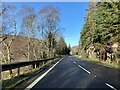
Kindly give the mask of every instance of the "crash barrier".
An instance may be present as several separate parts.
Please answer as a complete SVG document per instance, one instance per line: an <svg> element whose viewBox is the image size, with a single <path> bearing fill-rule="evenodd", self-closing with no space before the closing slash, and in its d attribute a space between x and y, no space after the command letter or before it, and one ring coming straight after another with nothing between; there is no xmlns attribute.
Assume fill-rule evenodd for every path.
<svg viewBox="0 0 120 90"><path fill-rule="evenodd" d="M50 62L57 59L61 57L62 56L57 56L59 57L45 59L37 60L31 61L19 62L7 64L2 64L1 66L2 70L1 68L0 73L6 72L6 71L10 73L11 77L13 77L12 74L13 74L13 70L18 70L16 71L17 75L16 76L22 75L20 73L20 71L27 73L24 71L22 71L22 68L28 66L32 67L32 69L39 68L41 65L46 63L50 61ZM31 70L30 69L30 71L31 71ZM4 75L3 76L4 78ZM7 74L7 76L8 76L8 75Z"/></svg>

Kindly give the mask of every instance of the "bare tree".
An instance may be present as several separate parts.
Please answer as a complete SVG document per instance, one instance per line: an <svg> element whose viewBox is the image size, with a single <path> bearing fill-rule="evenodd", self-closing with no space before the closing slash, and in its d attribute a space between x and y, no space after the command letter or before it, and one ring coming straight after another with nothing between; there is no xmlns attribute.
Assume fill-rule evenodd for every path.
<svg viewBox="0 0 120 90"><path fill-rule="evenodd" d="M6 48L6 52L5 50L0 51L0 53L3 57L3 63L11 63L13 59L12 58L11 56L12 52L11 53L12 47L11 49L12 45L12 44L16 37L17 33L17 27L16 12L16 7L12 5L3 5L3 10L1 14L2 18L1 22L2 21L1 29L0 33L2 34L2 42L1 40L2 44L1 42L2 46L2 50L4 48ZM12 73L12 70L10 70L10 73L13 77ZM9 35L9 39L8 37Z"/></svg>
<svg viewBox="0 0 120 90"><path fill-rule="evenodd" d="M35 30L36 26L36 21L37 23L36 19L37 21L37 16L35 14L34 8L29 6L22 6L20 11L21 13L22 15L23 13L22 20L22 28L26 33L29 40L28 41L28 47L27 45L28 50L28 54L27 57L28 55L28 60L30 60L30 47L31 49L30 45L32 44L32 48L33 46L32 50L34 57L35 58L36 58L36 54L35 51L36 53L34 43L35 32L36 28Z"/></svg>
<svg viewBox="0 0 120 90"><path fill-rule="evenodd" d="M47 46L48 49L47 54L49 58L50 56L50 59L53 55L54 49L55 48L54 45L55 47L54 43L55 45L56 33L58 32L59 28L58 29L59 25L58 25L60 20L59 17L59 10L58 9L53 7L54 6L49 5L45 7L41 10L40 9L40 13L42 24L42 31L44 31L44 34L46 38Z"/></svg>
<svg viewBox="0 0 120 90"><path fill-rule="evenodd" d="M42 55L44 55L42 54L42 39L41 39L41 29L40 29L40 26L39 23L37 24L38 26L37 26L37 30L38 30L39 50L38 50L38 55L39 55L38 57L40 58L43 58L43 56ZM42 55L41 54L42 54Z"/></svg>
<svg viewBox="0 0 120 90"><path fill-rule="evenodd" d="M3 33L1 34L5 34L3 40L3 45L6 47L7 51L7 63L11 63L11 47L14 40L17 34L17 29L16 14L16 7L15 6L7 5L8 6L4 6L2 7L7 8L3 14L2 17L2 31ZM8 35L12 35L11 36L10 40L6 42L4 39L6 38L6 40Z"/></svg>
<svg viewBox="0 0 120 90"><path fill-rule="evenodd" d="M4 41L7 37L8 36L2 36L2 35L4 31L5 30L3 24L2 26L2 22L3 18L2 20L3 15L8 7L3 6L2 8L2 4L0 7L0 43ZM3 39L3 37L4 37L4 38Z"/></svg>

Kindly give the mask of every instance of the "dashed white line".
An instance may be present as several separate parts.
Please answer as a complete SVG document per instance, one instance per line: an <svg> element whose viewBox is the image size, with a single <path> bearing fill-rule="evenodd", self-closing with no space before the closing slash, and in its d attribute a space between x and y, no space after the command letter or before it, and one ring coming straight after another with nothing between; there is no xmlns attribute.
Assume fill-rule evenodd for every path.
<svg viewBox="0 0 120 90"><path fill-rule="evenodd" d="M69 60L74 61L72 59Z"/></svg>
<svg viewBox="0 0 120 90"><path fill-rule="evenodd" d="M78 64L78 67L79 67L85 71L89 74L91 74L91 72L86 69ZM105 83L106 85L107 86L114 90L118 90L116 88L111 85L107 83ZM77 64L77 63L71 59L71 61L73 61L73 63ZM96 75L95 76L96 78Z"/></svg>
<svg viewBox="0 0 120 90"><path fill-rule="evenodd" d="M77 66L79 67L85 71L89 74L91 74L91 72L79 65Z"/></svg>
<svg viewBox="0 0 120 90"><path fill-rule="evenodd" d="M70 60L75 64L77 63L71 59Z"/></svg>
<svg viewBox="0 0 120 90"><path fill-rule="evenodd" d="M114 90L118 90L115 88L111 85L107 83L105 83L106 85Z"/></svg>
<svg viewBox="0 0 120 90"><path fill-rule="evenodd" d="M72 62L75 64L76 64L76 62Z"/></svg>
<svg viewBox="0 0 120 90"><path fill-rule="evenodd" d="M70 57L69 55L69 59L72 61L73 61Z"/></svg>
<svg viewBox="0 0 120 90"><path fill-rule="evenodd" d="M91 74L91 72L79 65L77 66L79 67L85 71L89 74ZM71 61L73 61L73 63L77 64L77 63L71 59Z"/></svg>
<svg viewBox="0 0 120 90"><path fill-rule="evenodd" d="M63 58L61 58L57 63L53 65L50 69L43 74L32 83L27 87L23 90L29 90L34 86L43 78L56 66Z"/></svg>

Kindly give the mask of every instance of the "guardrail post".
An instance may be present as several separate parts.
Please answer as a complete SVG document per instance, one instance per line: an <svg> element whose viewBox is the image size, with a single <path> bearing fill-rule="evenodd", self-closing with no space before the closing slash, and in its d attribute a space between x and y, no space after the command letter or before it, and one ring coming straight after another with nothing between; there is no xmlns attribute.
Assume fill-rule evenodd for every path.
<svg viewBox="0 0 120 90"><path fill-rule="evenodd" d="M35 64L32 64L32 69L36 68L35 67Z"/></svg>
<svg viewBox="0 0 120 90"><path fill-rule="evenodd" d="M35 63L35 65L35 70L37 67Z"/></svg>
<svg viewBox="0 0 120 90"><path fill-rule="evenodd" d="M39 68L39 63L37 63L36 66L36 68Z"/></svg>
<svg viewBox="0 0 120 90"><path fill-rule="evenodd" d="M11 68L10 72L10 76L13 77L12 70Z"/></svg>
<svg viewBox="0 0 120 90"><path fill-rule="evenodd" d="M18 77L20 74L20 68L17 69Z"/></svg>
<svg viewBox="0 0 120 90"><path fill-rule="evenodd" d="M44 61L43 64L42 66L44 66Z"/></svg>

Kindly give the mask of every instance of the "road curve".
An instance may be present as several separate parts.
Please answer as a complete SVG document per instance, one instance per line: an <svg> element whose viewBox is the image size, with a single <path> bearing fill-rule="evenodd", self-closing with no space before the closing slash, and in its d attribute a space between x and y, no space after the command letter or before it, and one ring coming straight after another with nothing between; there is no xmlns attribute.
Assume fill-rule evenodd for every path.
<svg viewBox="0 0 120 90"><path fill-rule="evenodd" d="M59 64L54 67L50 72L46 74L44 78L43 78L36 84L32 87L32 90L36 89L45 88L73 88L73 89L77 88L81 88L86 90L87 89L89 90L90 88L95 89L97 89L95 88L102 90L100 89L111 90L119 90L120 86L120 81L118 77L120 76L120 70L116 69L109 68L104 66L93 63L86 61L78 59L72 56L67 56L63 58L64 59L60 61Z"/></svg>

